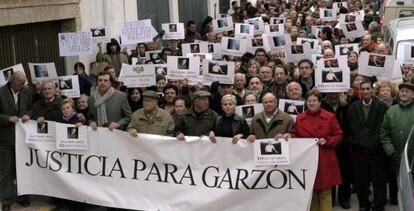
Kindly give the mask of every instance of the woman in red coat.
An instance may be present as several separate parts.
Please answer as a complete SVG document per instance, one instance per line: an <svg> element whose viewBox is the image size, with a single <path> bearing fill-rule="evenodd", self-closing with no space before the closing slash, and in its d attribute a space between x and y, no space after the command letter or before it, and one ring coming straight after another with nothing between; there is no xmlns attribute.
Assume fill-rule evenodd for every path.
<svg viewBox="0 0 414 211"><path fill-rule="evenodd" d="M304 138L317 138L316 142L319 146L319 156L317 173L314 185L314 188L311 205L311 211L332 211L331 187L341 183L340 172L335 152L335 146L342 140L342 131L336 119L335 115L320 108L322 97L320 92L314 89L306 93L306 102L307 110L297 116L295 125L292 130L291 137Z"/></svg>

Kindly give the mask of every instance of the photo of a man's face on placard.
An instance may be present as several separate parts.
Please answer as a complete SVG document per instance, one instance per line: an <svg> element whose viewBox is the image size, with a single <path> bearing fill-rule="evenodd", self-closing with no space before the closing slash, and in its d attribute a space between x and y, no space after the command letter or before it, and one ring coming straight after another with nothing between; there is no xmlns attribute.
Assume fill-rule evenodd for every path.
<svg viewBox="0 0 414 211"><path fill-rule="evenodd" d="M44 124L38 123L37 124L37 133L40 134L47 134L48 132L48 123L46 122L42 123Z"/></svg>
<svg viewBox="0 0 414 211"><path fill-rule="evenodd" d="M331 70L323 70L322 73L322 82L325 83L341 83L343 82L343 78L342 71L335 72Z"/></svg>
<svg viewBox="0 0 414 211"><path fill-rule="evenodd" d="M265 143L261 142L260 145L260 151L261 155L275 155L282 154L281 142L272 143L271 141L266 142L268 143L264 142Z"/></svg>
<svg viewBox="0 0 414 211"><path fill-rule="evenodd" d="M357 29L357 27L355 23L350 23L345 25L348 32L349 30L349 32L352 31L356 31Z"/></svg>
<svg viewBox="0 0 414 211"><path fill-rule="evenodd" d="M209 44L208 47L208 53L214 53L214 45L213 44Z"/></svg>
<svg viewBox="0 0 414 211"><path fill-rule="evenodd" d="M375 67L383 67L385 66L385 62L386 56L374 55L369 55L368 64L368 66Z"/></svg>
<svg viewBox="0 0 414 211"><path fill-rule="evenodd" d="M157 74L161 74L166 76L167 74L167 67L157 66L155 66L155 73Z"/></svg>
<svg viewBox="0 0 414 211"><path fill-rule="evenodd" d="M183 69L188 70L189 68L189 58L178 58L178 65L177 69Z"/></svg>
<svg viewBox="0 0 414 211"><path fill-rule="evenodd" d="M353 52L353 47L351 46L341 46L343 47L339 47L340 51L340 55L348 55L352 50Z"/></svg>
<svg viewBox="0 0 414 211"><path fill-rule="evenodd" d="M270 32L278 32L279 30L279 26L275 24L274 25L270 25L270 26L269 29L270 27Z"/></svg>
<svg viewBox="0 0 414 211"><path fill-rule="evenodd" d="M356 16L352 15L346 15L345 18L345 22L355 22L356 18Z"/></svg>
<svg viewBox="0 0 414 211"><path fill-rule="evenodd" d="M291 49L292 54L303 54L304 52L303 46L301 45L293 45L292 44Z"/></svg>
<svg viewBox="0 0 414 211"><path fill-rule="evenodd" d="M230 50L240 50L240 40L233 39L229 38L231 39L228 39L227 49Z"/></svg>
<svg viewBox="0 0 414 211"><path fill-rule="evenodd" d="M217 62L209 62L209 66L208 71L210 74L214 74L227 75L228 70L228 66L227 64L225 65L219 65L219 63Z"/></svg>
<svg viewBox="0 0 414 211"><path fill-rule="evenodd" d="M78 128L76 127L68 127L67 130L67 138L70 139L78 139L79 137Z"/></svg>

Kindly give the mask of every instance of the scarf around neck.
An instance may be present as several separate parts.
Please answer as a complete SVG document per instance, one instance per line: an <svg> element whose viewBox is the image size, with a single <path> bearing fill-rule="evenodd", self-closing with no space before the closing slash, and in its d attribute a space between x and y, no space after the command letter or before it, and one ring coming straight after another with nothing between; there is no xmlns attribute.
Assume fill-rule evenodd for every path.
<svg viewBox="0 0 414 211"><path fill-rule="evenodd" d="M97 122L98 126L102 126L108 122L106 110L105 102L112 96L114 92L114 88L112 87L103 95L102 96L99 92L97 88L94 95L95 105L96 109L97 107Z"/></svg>

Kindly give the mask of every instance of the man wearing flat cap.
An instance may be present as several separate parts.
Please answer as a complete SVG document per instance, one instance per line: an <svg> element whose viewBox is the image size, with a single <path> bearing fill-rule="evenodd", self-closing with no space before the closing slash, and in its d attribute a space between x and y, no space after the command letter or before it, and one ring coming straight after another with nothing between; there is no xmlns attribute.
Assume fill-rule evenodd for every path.
<svg viewBox="0 0 414 211"><path fill-rule="evenodd" d="M193 136L199 136L206 135L206 136L211 134L210 132L214 130L214 126L216 119L219 116L216 112L209 108L209 98L211 94L209 92L200 90L202 91L197 91L193 93L192 97L193 105L185 114L176 119L175 135L176 135L178 140L184 140L184 135Z"/></svg>
<svg viewBox="0 0 414 211"><path fill-rule="evenodd" d="M380 141L383 147L386 154L389 158L394 171L398 174L401 157L403 151L410 131L414 124L414 104L413 100L414 94L414 84L410 83L403 83L399 85L399 97L400 101L399 104L395 105L388 109L385 114L380 133Z"/></svg>
<svg viewBox="0 0 414 211"><path fill-rule="evenodd" d="M132 116L132 119L128 126L128 131L132 136L136 137L138 133L143 133L160 135L167 136L172 136L175 128L175 124L172 118L168 112L162 109L157 106L159 98L158 94L154 91L150 90L142 93L143 99L143 108L140 109L134 112Z"/></svg>

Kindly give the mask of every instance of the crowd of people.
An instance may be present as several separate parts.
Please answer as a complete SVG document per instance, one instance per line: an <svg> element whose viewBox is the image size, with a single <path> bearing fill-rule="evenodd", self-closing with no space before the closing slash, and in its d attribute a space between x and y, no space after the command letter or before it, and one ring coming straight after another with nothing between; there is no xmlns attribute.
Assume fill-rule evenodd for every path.
<svg viewBox="0 0 414 211"><path fill-rule="evenodd" d="M74 69L79 78L81 97L77 99L70 99L60 95L58 89L52 81L43 81L27 87L25 74L17 71L11 75L7 84L0 88L0 133L4 134L0 140L0 194L3 211L9 210L15 196L14 186L15 174L15 124L20 120L24 122L32 119L43 125L46 120L78 125L87 125L94 129L102 127L127 131L131 136L139 137L139 133L145 133L176 137L178 141L184 141L187 136L208 136L213 143L217 141L216 137L229 137L236 143L243 138L252 143L257 139L274 138L278 139L303 138L315 138L319 149L319 160L310 211L331 210L337 200L342 208L349 209L351 192L357 192L360 210L384 210L388 197L393 205L398 204L397 195L398 188L396 178L405 142L414 123L414 64L402 64L403 83L395 84L388 80L378 80L374 77L367 77L359 74L358 56L362 52L392 55L391 47L384 41L384 33L374 17L381 1L369 0L347 0L347 7L341 6L337 12L344 14L364 10L365 16L362 22L365 29L364 37L348 38L336 26L338 21L321 21L318 8L332 8L333 2L329 0L308 1L300 0L284 1L270 0L264 1L258 0L256 4L247 3L241 7L236 1L232 3L227 15L231 16L236 24L250 18L261 17L267 24L271 17L285 17L285 33L290 34L293 42L300 38L315 38L320 40L322 59L335 57L335 44L357 43L360 50L346 52L350 76L351 87L347 92L335 93L321 93L315 86L315 65L311 60L303 59L297 62L287 62L284 52L267 51L261 47L253 54L247 52L240 57L225 55L220 59L235 62L234 84L215 82L208 86L200 84L190 85L186 79L178 80L167 79L165 74L156 74L156 86L143 88L127 87L118 79L123 63L132 63L133 58L137 58L138 64L167 64L167 56L182 56L181 44L200 40L218 44L223 36L234 36L234 31L217 33L213 32L212 17L206 17L198 33L196 22L188 20L184 40L162 40L162 34L151 42L137 44L135 51L128 55L113 38L106 46L106 54L102 50L102 44L98 44L97 62L106 62L107 66L93 77L87 75L84 63L75 63ZM305 101L306 110L298 115L295 120L288 114L278 108L279 99ZM263 103L263 112L255 113L249 125L243 116L236 114L236 106L258 104ZM315 25L325 25L319 37L314 36L311 29ZM158 55L147 58L144 52L162 50ZM30 204L26 197L19 197L18 202L26 207ZM373 193L373 201L368 200Z"/></svg>

